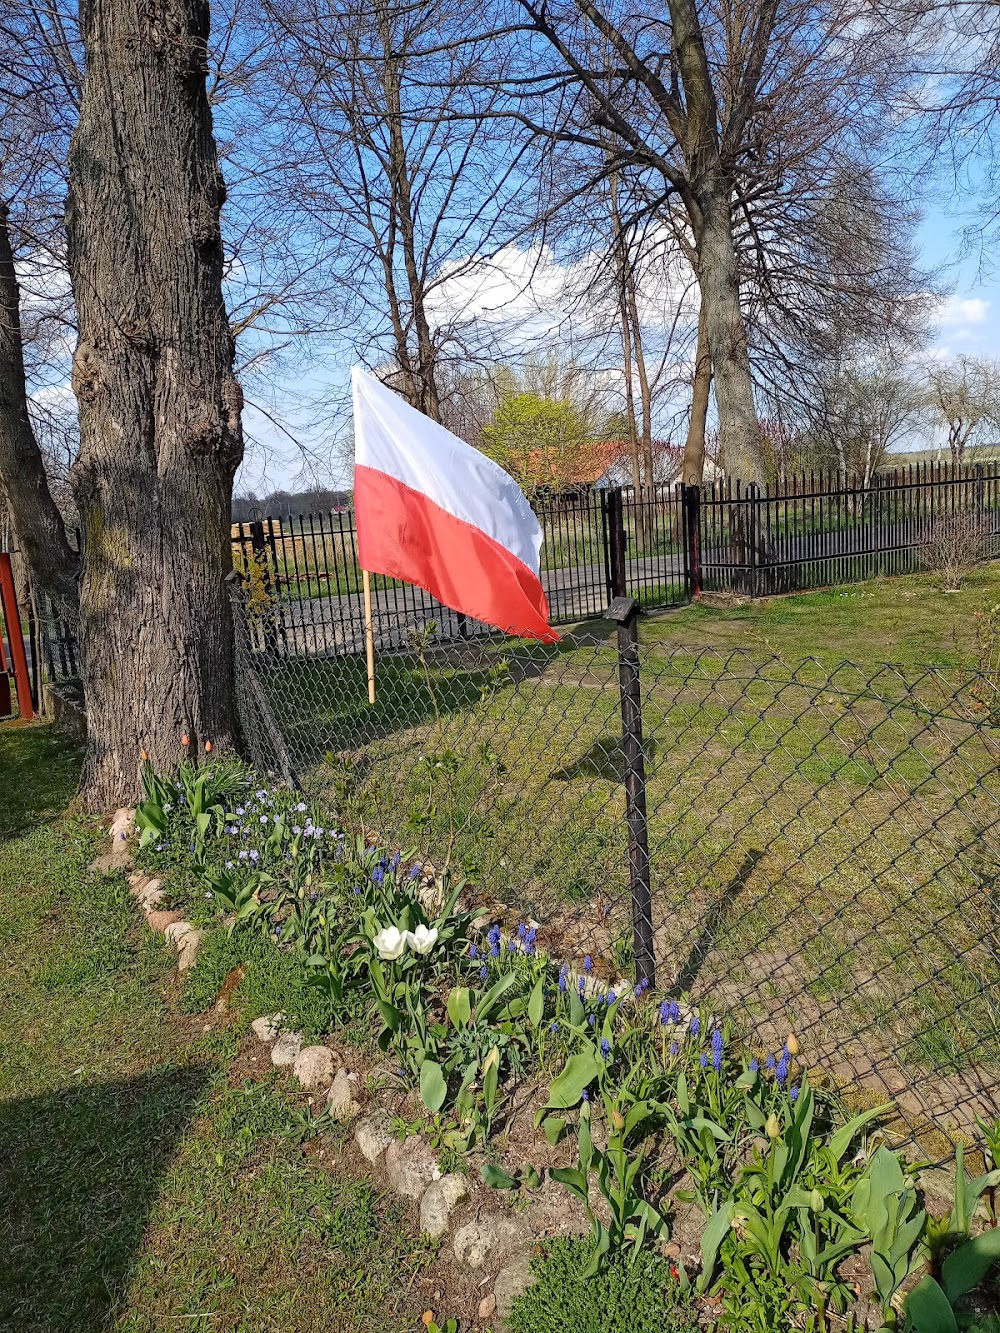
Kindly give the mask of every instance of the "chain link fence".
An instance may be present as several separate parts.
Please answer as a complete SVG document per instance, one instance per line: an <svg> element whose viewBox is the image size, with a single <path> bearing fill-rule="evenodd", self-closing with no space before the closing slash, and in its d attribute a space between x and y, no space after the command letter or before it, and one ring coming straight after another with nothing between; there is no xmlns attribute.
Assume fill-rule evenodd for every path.
<svg viewBox="0 0 1000 1333"><path fill-rule="evenodd" d="M652 948L657 991L708 1007L763 1056L794 1031L815 1074L859 1104L894 1103L891 1133L934 1161L950 1155L956 1134L972 1134L976 1116L1000 1116L1000 673L780 660L743 651L677 650L651 642L632 646L639 672ZM377 664L376 703L369 706L364 657L282 658L268 651L266 627L233 581L239 703L248 749L260 769L291 781L324 805L342 826L466 874L495 919L537 923L539 943L560 959L592 958L594 973L609 983L635 975L635 854L627 806L620 653L598 627L547 646L498 637L442 644L423 620L379 626Z"/></svg>

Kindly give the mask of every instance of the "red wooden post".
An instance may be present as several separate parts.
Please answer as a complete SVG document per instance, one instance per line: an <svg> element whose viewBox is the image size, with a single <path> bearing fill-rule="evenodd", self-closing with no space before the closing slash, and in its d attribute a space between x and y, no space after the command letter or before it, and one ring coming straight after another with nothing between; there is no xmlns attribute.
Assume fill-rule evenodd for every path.
<svg viewBox="0 0 1000 1333"><path fill-rule="evenodd" d="M30 721L34 716L29 675L16 598L10 554L0 552L0 602L6 623L19 712L21 720Z"/></svg>

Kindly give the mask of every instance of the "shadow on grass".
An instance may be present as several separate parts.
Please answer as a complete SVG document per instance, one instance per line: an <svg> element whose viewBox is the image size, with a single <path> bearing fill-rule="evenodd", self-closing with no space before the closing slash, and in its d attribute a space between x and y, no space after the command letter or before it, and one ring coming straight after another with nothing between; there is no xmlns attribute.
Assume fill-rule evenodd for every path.
<svg viewBox="0 0 1000 1333"><path fill-rule="evenodd" d="M736 873L720 892L711 904L701 924L698 935L676 975L670 989L672 995L681 995L691 989L726 922L727 916L732 905L746 887L753 870L764 854L763 850L753 849L747 852Z"/></svg>
<svg viewBox="0 0 1000 1333"><path fill-rule="evenodd" d="M61 738L50 725L37 722L28 724L15 721L0 723L0 833L0 839L11 837L45 820L62 815L77 786L81 764L81 751L77 746Z"/></svg>
<svg viewBox="0 0 1000 1333"><path fill-rule="evenodd" d="M207 1078L207 1069L192 1066L161 1069L119 1082L96 1084L0 1104L0 1328L13 1330L71 1330L75 1333L101 1333L111 1326L159 1188Z"/></svg>

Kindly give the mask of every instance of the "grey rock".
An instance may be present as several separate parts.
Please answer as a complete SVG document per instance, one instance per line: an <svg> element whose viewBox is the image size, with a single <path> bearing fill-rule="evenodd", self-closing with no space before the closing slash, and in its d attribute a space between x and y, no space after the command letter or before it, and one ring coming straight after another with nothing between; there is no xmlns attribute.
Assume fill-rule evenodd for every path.
<svg viewBox="0 0 1000 1333"><path fill-rule="evenodd" d="M333 1119L343 1123L353 1120L360 1112L360 1106L354 1096L354 1086L357 1081L357 1075L341 1068L334 1079L327 1096L327 1110Z"/></svg>
<svg viewBox="0 0 1000 1333"><path fill-rule="evenodd" d="M480 1302L478 1308L478 1316L481 1321L489 1320L497 1310L497 1302L494 1294L490 1291Z"/></svg>
<svg viewBox="0 0 1000 1333"><path fill-rule="evenodd" d="M370 1163L375 1164L395 1139L391 1131L391 1117L384 1109L378 1109L374 1113L360 1121L355 1129L354 1137L358 1147L362 1154Z"/></svg>
<svg viewBox="0 0 1000 1333"><path fill-rule="evenodd" d="M431 1183L424 1192L420 1207L420 1220L421 1232L436 1239L447 1231L452 1211L457 1205L470 1197L470 1189L466 1177L457 1173L450 1173Z"/></svg>
<svg viewBox="0 0 1000 1333"><path fill-rule="evenodd" d="M262 1042L271 1042L276 1040L281 1033L285 1017L284 1013L279 1012L274 1014L262 1016L254 1020L251 1024L251 1030L256 1038Z"/></svg>
<svg viewBox="0 0 1000 1333"><path fill-rule="evenodd" d="M387 1148L385 1154L385 1165L388 1182L394 1192L408 1198L420 1199L428 1185L441 1178L441 1171L429 1147L416 1136L411 1136L402 1142L394 1141Z"/></svg>
<svg viewBox="0 0 1000 1333"><path fill-rule="evenodd" d="M456 1232L453 1246L456 1259L461 1263L473 1269L481 1267L502 1253L522 1246L531 1239L531 1232L521 1223L507 1217L497 1217L464 1226Z"/></svg>
<svg viewBox="0 0 1000 1333"><path fill-rule="evenodd" d="M517 1255L499 1271L494 1282L494 1294L496 1301L496 1312L501 1319L506 1320L510 1314L515 1298L533 1286L537 1279L531 1271L531 1253L526 1250Z"/></svg>
<svg viewBox="0 0 1000 1333"><path fill-rule="evenodd" d="M277 1067L285 1067L293 1065L303 1045L303 1036L299 1033L287 1032L280 1035L271 1050L271 1056L272 1064Z"/></svg>
<svg viewBox="0 0 1000 1333"><path fill-rule="evenodd" d="M178 957L178 969L183 972L193 966L201 946L203 932L184 920L167 925L164 935L177 951Z"/></svg>
<svg viewBox="0 0 1000 1333"><path fill-rule="evenodd" d="M293 1063L293 1073L301 1085L308 1090L314 1090L326 1086L333 1077L334 1069L333 1053L325 1045L316 1045L302 1048Z"/></svg>

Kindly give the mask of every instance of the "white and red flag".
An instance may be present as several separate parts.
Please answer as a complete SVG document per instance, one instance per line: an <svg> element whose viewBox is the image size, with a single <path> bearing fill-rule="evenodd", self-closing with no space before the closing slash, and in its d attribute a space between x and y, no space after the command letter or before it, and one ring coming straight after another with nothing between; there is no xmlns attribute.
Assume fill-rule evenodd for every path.
<svg viewBox="0 0 1000 1333"><path fill-rule="evenodd" d="M423 587L446 607L515 635L555 642L559 637L548 623L549 609L539 577L539 557L543 534L529 503L513 479L497 464L406 403L404 399L356 366L352 371L355 448L354 498L361 568Z"/></svg>

